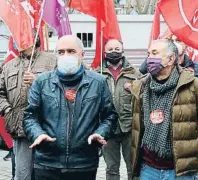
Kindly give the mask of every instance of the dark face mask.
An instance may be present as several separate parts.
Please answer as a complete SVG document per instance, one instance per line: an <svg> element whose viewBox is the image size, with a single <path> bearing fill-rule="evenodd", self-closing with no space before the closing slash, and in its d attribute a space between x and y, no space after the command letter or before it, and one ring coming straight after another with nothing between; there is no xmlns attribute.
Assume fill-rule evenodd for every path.
<svg viewBox="0 0 198 180"><path fill-rule="evenodd" d="M30 60L31 56L32 55L23 54L25 53L20 53L20 58L22 59L26 59Z"/></svg>
<svg viewBox="0 0 198 180"><path fill-rule="evenodd" d="M122 57L122 52L114 52L116 51L110 53L106 53L106 58L104 58L112 64L118 64L122 58L123 56Z"/></svg>
<svg viewBox="0 0 198 180"><path fill-rule="evenodd" d="M20 53L19 57L22 59L26 59L30 60L31 58L31 54L25 54L21 52ZM35 51L33 55L33 58L34 60L37 54L37 50L35 48Z"/></svg>

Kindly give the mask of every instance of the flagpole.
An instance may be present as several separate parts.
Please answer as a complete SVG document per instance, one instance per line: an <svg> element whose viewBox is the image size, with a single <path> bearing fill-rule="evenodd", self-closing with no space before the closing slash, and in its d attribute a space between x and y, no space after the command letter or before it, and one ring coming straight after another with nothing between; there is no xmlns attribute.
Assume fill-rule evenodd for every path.
<svg viewBox="0 0 198 180"><path fill-rule="evenodd" d="M45 32L46 42L46 46L48 53L49 51L49 36L48 32L49 34L48 28L46 22L45 25Z"/></svg>
<svg viewBox="0 0 198 180"><path fill-rule="evenodd" d="M46 0L43 0L43 2L41 8L41 14L39 19L38 26L36 34L34 41L32 52L29 65L28 68L28 72L30 72L31 68L32 60L33 62L33 57L35 50L35 48L37 40L39 34L39 30L41 25L42 20L44 11L44 7Z"/></svg>
<svg viewBox="0 0 198 180"><path fill-rule="evenodd" d="M101 33L101 38L100 36L101 40L101 52L100 52L101 54L100 59L101 57L100 61L101 71L100 69L102 75L103 67L103 30L102 28L100 35Z"/></svg>

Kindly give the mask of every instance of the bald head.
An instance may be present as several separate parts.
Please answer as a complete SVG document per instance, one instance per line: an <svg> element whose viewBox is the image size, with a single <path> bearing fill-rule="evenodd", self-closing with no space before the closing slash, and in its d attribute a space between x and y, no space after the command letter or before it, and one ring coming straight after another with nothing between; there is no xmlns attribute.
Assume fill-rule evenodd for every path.
<svg viewBox="0 0 198 180"><path fill-rule="evenodd" d="M67 46L75 47L75 49L81 49L79 50L84 51L84 47L82 41L77 37L73 35L66 35L64 36L63 36L58 40L56 48L57 50L60 49L65 48Z"/></svg>
<svg viewBox="0 0 198 180"><path fill-rule="evenodd" d="M71 56L78 56L80 60L82 60L84 55L84 47L82 41L77 37L73 35L66 35L64 36L63 36L59 39L57 43L56 50L59 56L64 56L62 55Z"/></svg>

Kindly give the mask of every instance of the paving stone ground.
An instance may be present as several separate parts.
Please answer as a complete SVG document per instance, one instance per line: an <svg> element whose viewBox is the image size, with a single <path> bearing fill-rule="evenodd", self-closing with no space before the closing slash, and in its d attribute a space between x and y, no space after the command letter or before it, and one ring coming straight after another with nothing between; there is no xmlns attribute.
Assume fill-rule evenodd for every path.
<svg viewBox="0 0 198 180"><path fill-rule="evenodd" d="M9 161L4 161L3 158L7 153L6 151L1 151L0 149L0 180L11 180L11 162ZM101 157L98 171L97 176L97 180L104 180L106 179L105 174L105 170L106 166L105 163L103 159L103 157ZM121 164L120 172L121 176L120 180L127 180L127 175L125 165L122 159Z"/></svg>

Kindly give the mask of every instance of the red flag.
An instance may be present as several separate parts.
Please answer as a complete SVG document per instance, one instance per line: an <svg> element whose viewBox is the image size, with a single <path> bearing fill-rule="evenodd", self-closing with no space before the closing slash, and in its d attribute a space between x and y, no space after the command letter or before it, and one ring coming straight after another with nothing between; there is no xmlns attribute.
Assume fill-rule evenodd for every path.
<svg viewBox="0 0 198 180"><path fill-rule="evenodd" d="M43 0L25 0L21 2L22 5L26 12L30 18L31 20L32 28L36 30L37 32L40 17L40 13L41 5L43 1ZM44 50L44 42L43 27L45 23L46 22L42 21L40 26L39 29L39 36L41 45L40 46L40 50Z"/></svg>
<svg viewBox="0 0 198 180"><path fill-rule="evenodd" d="M73 8L79 11L94 17L103 21L103 23L106 23L108 19L106 10L107 6L107 2L112 0L81 0L70 0L68 6L68 7Z"/></svg>
<svg viewBox="0 0 198 180"><path fill-rule="evenodd" d="M16 46L15 46L12 35L9 40L8 52L5 60L4 63L6 63L13 59L19 55L19 53Z"/></svg>
<svg viewBox="0 0 198 180"><path fill-rule="evenodd" d="M41 5L43 1L44 0L30 0L30 4L31 4L34 10L34 13L31 13L31 14L34 19L34 27L37 31L38 27L38 25L40 17L40 13ZM40 49L40 50L44 50L44 39L43 28L45 24L45 23L42 19L41 25L39 30L40 44L41 42Z"/></svg>
<svg viewBox="0 0 198 180"><path fill-rule="evenodd" d="M5 142L7 146L9 149L13 147L13 143L11 135L6 132L5 124L4 119L1 115L0 117L0 134Z"/></svg>
<svg viewBox="0 0 198 180"><path fill-rule="evenodd" d="M92 63L92 67L96 68L100 65L101 55L101 48L103 48L103 43L109 39L116 39L121 40L121 36L118 23L116 14L114 6L114 1L112 0L91 0L93 1L87 0L70 0L69 4L68 6L91 16L95 17L97 19L97 23L96 42L96 53L94 61ZM102 45L101 43L101 32L103 36L103 38L102 36L103 41Z"/></svg>
<svg viewBox="0 0 198 180"><path fill-rule="evenodd" d="M96 67L100 66L101 59L103 58L104 50L103 51L104 45L104 32L101 30L103 29L102 26L103 23L101 19L97 19L96 24L97 22L96 27L96 44L95 57L91 65L92 68L98 68Z"/></svg>
<svg viewBox="0 0 198 180"><path fill-rule="evenodd" d="M154 18L152 26L150 38L149 43L149 48L150 46L153 41L158 39L160 34L160 12L157 4L154 16Z"/></svg>
<svg viewBox="0 0 198 180"><path fill-rule="evenodd" d="M34 19L34 27L37 31L38 28L38 25L40 17L40 13L41 5L43 1L44 0L30 0L30 3L34 9L34 14L32 14L32 15ZM40 49L43 50L44 50L44 35L43 30L45 23L42 19L41 25L39 31L40 42L41 44ZM48 35L47 33L46 37Z"/></svg>
<svg viewBox="0 0 198 180"><path fill-rule="evenodd" d="M195 62L198 62L198 50L188 46L185 53L190 57L188 58ZM170 30L169 27L165 32L160 38L161 39L167 38L171 39L173 34Z"/></svg>
<svg viewBox="0 0 198 180"><path fill-rule="evenodd" d="M196 0L161 0L160 4L159 2L159 7L162 14L164 18L172 33L177 36L178 39L182 41L189 46L194 47L192 48L198 49L198 40L197 42L198 36L198 1Z"/></svg>
<svg viewBox="0 0 198 180"><path fill-rule="evenodd" d="M0 11L0 16L8 27L11 32L19 50L23 50L33 46L33 38L32 29L30 21L30 19L27 14L23 8L20 3L20 0L1 0Z"/></svg>
<svg viewBox="0 0 198 180"><path fill-rule="evenodd" d="M158 38L163 39L168 39L166 38L170 39L171 38L173 34L170 30L169 27L161 37Z"/></svg>

